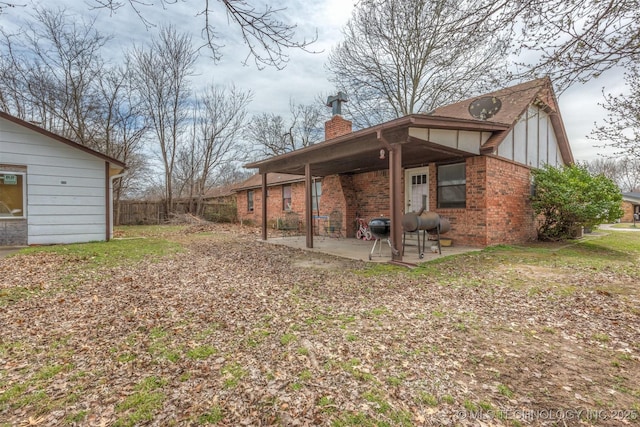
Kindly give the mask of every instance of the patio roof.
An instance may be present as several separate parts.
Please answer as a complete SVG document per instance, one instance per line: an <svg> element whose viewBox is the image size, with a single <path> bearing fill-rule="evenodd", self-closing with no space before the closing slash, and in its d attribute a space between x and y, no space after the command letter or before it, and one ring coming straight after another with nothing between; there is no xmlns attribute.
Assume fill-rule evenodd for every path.
<svg viewBox="0 0 640 427"><path fill-rule="evenodd" d="M623 201L629 202L633 204L640 204L640 193L638 192L624 192L626 193L622 193Z"/></svg>
<svg viewBox="0 0 640 427"><path fill-rule="evenodd" d="M313 176L324 176L343 173L358 173L386 169L390 166L386 157L381 159L380 149L389 150L388 144L402 144L403 158L402 167L407 168L420 166L433 162L457 160L473 155L472 153L460 150L409 135L409 128L441 129L461 131L502 132L508 131L509 125L485 121L438 117L421 114L416 114L397 119L369 128L355 132L279 156L247 164L246 168L257 168L261 174L275 172L299 175L305 175L305 165L310 164Z"/></svg>

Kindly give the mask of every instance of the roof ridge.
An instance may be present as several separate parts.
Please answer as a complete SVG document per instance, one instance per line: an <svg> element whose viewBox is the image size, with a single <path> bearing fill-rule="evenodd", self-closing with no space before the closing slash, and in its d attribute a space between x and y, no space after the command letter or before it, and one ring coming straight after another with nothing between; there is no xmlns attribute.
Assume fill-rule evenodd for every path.
<svg viewBox="0 0 640 427"><path fill-rule="evenodd" d="M84 145L55 133L42 127L12 115L4 111L0 110L0 117L45 136L67 145L85 152L122 168L126 167L125 163L113 157L107 155Z"/></svg>

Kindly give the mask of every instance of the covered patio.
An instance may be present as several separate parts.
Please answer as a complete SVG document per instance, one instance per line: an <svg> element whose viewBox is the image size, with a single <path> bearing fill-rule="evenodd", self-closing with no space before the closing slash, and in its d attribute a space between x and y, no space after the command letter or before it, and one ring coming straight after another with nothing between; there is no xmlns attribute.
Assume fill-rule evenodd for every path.
<svg viewBox="0 0 640 427"><path fill-rule="evenodd" d="M447 162L462 161L471 156L479 155L481 146L490 142L495 134L504 132L510 127L504 124L470 119L461 119L418 114L404 117L373 127L350 133L295 151L246 165L247 168L256 168L262 176L262 194L267 194L267 173L280 173L305 176L305 201L304 224L313 224L314 220L312 208L312 183L314 178L345 174L357 174L388 169L390 234L391 249L384 239L382 251L389 251L386 256L376 258L401 263L419 261L417 248L409 249L403 255L402 244L403 238L402 217L404 213L402 182L404 169L424 166L436 162ZM304 247L312 249L321 241L326 245L331 242L318 239L312 227L306 226ZM352 238L357 259L367 259L373 242L367 242L358 250L361 243ZM262 197L262 239L267 241L267 206L266 197ZM460 248L448 248L442 252L456 251ZM425 258L431 253L427 248Z"/></svg>

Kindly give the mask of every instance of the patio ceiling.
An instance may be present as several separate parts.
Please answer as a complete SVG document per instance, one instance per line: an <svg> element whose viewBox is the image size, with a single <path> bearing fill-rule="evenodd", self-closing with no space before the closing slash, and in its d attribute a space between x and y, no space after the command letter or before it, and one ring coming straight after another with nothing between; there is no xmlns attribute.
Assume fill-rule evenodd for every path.
<svg viewBox="0 0 640 427"><path fill-rule="evenodd" d="M279 156L245 165L249 168L258 168L261 174L273 172L304 175L306 163L311 165L311 173L315 176L349 173L359 173L389 168L387 144L398 144L402 146L402 167L407 168L420 166L433 162L453 161L474 155L469 152L460 150L418 138L409 135L409 128L422 128L488 132L505 131L510 127L506 125L484 121L437 117L425 115L411 115L314 145ZM381 159L380 152L383 148L386 155Z"/></svg>

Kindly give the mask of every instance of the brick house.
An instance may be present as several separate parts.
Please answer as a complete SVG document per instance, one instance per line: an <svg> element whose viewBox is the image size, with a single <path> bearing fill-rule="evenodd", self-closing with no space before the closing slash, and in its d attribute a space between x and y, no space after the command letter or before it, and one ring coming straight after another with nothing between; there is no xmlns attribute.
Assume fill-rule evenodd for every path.
<svg viewBox="0 0 640 427"><path fill-rule="evenodd" d="M623 215L620 220L621 222L625 223L629 223L634 222L634 214L640 215L640 193L636 192L630 192L626 193L622 193L623 201L622 203Z"/></svg>
<svg viewBox="0 0 640 427"><path fill-rule="evenodd" d="M267 220L269 225L273 227L277 219L282 217L289 212L294 212L302 215L304 211L304 176L286 174L270 173L267 177ZM262 177L257 173L235 187L238 218L241 222L248 222L256 224L260 224L262 220Z"/></svg>
<svg viewBox="0 0 640 427"><path fill-rule="evenodd" d="M531 241L536 238L535 220L530 203L532 184L530 170L547 164L559 166L574 162L550 78L541 78L439 108L428 114L414 114L351 133L351 123L336 113L325 125L325 142L246 165L260 172L252 178L253 188L240 188L238 192L238 216L246 218L250 213L257 224L262 224L264 240L268 221L284 213L287 208L283 203L284 185L291 187L291 210L299 213L305 225L334 213L341 215L342 233L348 237L355 236L356 218L388 217L391 221L391 239L397 252L392 259L402 261L401 241L402 237L401 215L424 207L448 219L452 227L448 235L459 245L480 246ZM308 247L313 247L313 227L305 227ZM317 207L313 199L316 192L321 193ZM286 177L287 182L278 182L277 176ZM266 191L268 195L266 201L260 196Z"/></svg>

